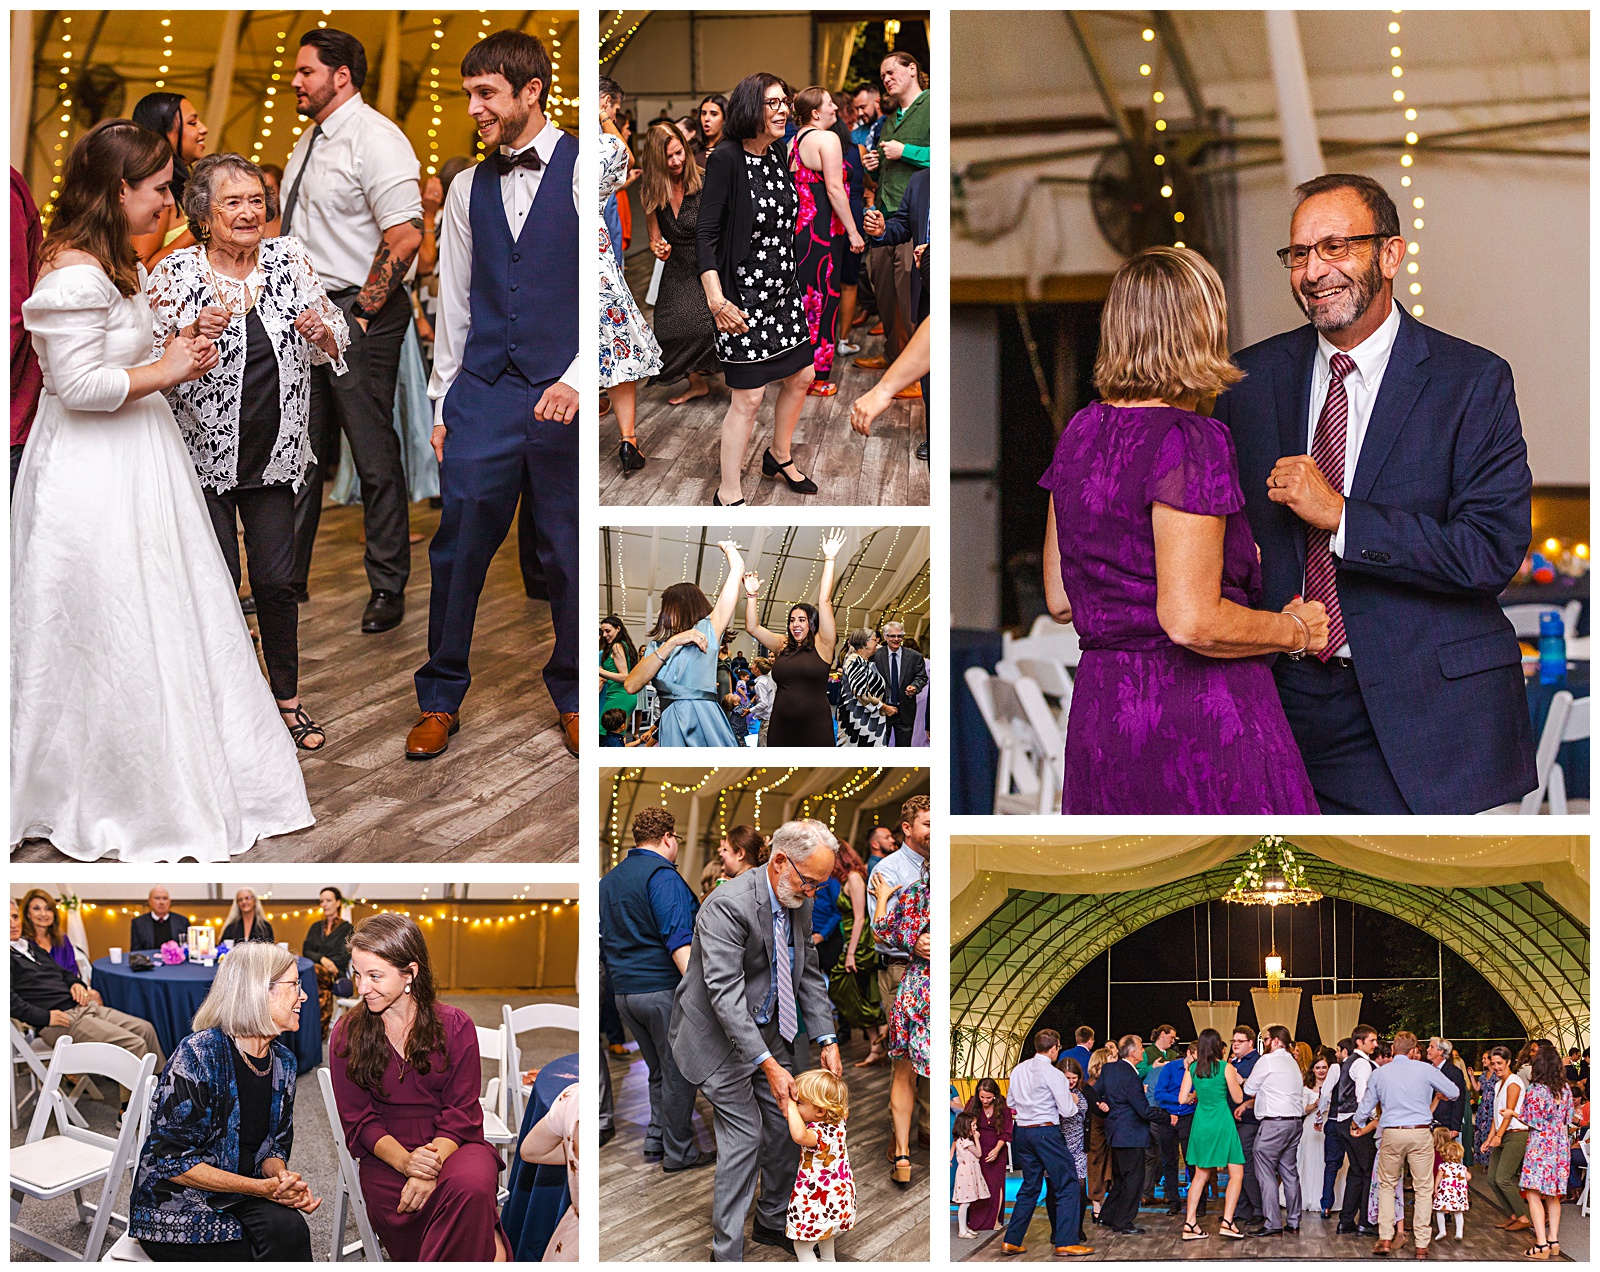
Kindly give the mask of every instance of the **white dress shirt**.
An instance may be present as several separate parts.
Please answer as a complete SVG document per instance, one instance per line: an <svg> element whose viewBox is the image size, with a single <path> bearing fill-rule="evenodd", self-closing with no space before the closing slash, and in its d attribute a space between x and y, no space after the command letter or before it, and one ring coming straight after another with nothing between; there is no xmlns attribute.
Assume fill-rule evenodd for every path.
<svg viewBox="0 0 1600 1272"><path fill-rule="evenodd" d="M470 292L473 248L470 208L476 173L471 168L459 174L450 186L438 228L439 264L438 318L435 324L434 361L428 392L434 403L436 424L442 424L443 401L461 368L463 354L471 326ZM532 147L546 166L538 169L516 167L500 177L500 191L508 226L513 240L519 236L562 133L549 121L529 144L517 149L502 147L504 153L513 157ZM580 388L581 352L559 379L574 390ZM573 205L581 214L579 165L573 165Z"/></svg>
<svg viewBox="0 0 1600 1272"><path fill-rule="evenodd" d="M1351 1069L1356 1102L1358 1107L1364 1096L1367 1083L1373 1071L1372 1061L1360 1051L1351 1054L1344 1062L1331 1065L1324 1083L1318 1106L1318 1119L1326 1121L1333 1093L1340 1079L1343 1066L1355 1066ZM1353 1116L1353 1111L1334 1116L1333 1121L1349 1121Z"/></svg>
<svg viewBox="0 0 1600 1272"><path fill-rule="evenodd" d="M304 244L328 292L365 285L385 230L421 217L420 164L408 139L396 124L364 103L359 92L327 116L313 150L313 129L307 129L298 141L286 165L281 193L286 204L302 167L306 167L304 181L300 183L289 231Z"/></svg>
<svg viewBox="0 0 1600 1272"><path fill-rule="evenodd" d="M1351 489L1367 427L1400 326L1400 310L1393 304L1387 319L1374 333L1348 353L1355 363L1355 370L1345 377L1348 406L1344 476L1341 493L1348 496ZM1331 359L1339 350L1319 333L1317 355L1314 363L1310 399L1306 454L1313 454L1318 421L1326 401L1331 381ZM1341 559L1344 554L1345 518L1342 511L1340 522L1330 541L1330 552ZM1352 653L1347 642L1334 652L1333 656L1349 658Z"/></svg>
<svg viewBox="0 0 1600 1272"><path fill-rule="evenodd" d="M1044 1054L1037 1054L1018 1065L1011 1073L1008 1087L1007 1102L1018 1125L1033 1126L1056 1123L1075 1114L1079 1103L1065 1076Z"/></svg>
<svg viewBox="0 0 1600 1272"><path fill-rule="evenodd" d="M1258 1120L1269 1118L1302 1118L1305 1111L1305 1088L1302 1072L1294 1056L1284 1048L1267 1051L1259 1057L1244 1085L1245 1095L1255 1099L1254 1112Z"/></svg>

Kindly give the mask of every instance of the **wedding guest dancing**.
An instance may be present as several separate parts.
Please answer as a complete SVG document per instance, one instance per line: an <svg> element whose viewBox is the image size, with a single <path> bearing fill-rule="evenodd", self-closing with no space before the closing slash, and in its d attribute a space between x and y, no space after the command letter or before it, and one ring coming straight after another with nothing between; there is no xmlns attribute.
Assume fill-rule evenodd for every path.
<svg viewBox="0 0 1600 1272"><path fill-rule="evenodd" d="M600 325L599 348L600 389L607 392L618 421L621 436L619 459L624 475L644 467L646 462L637 445L636 416L638 382L660 373L662 365L660 346L637 306L623 274L623 266L608 229L602 224L600 243ZM633 157L620 137L603 129L599 133L600 198L602 206L629 183ZM615 81L601 76L599 92L601 126L612 122L623 101L623 91Z"/></svg>
<svg viewBox="0 0 1600 1272"><path fill-rule="evenodd" d="M288 1169L293 1141L297 1060L282 1036L298 1030L305 996L292 954L273 945L251 945L235 951L220 963L210 990L193 1019L193 1029L176 1047L154 1092L149 1127L135 1169L128 1231L151 1260L197 1262L309 1262L314 1258L306 1218L322 1204L301 1175Z"/></svg>
<svg viewBox="0 0 1600 1272"><path fill-rule="evenodd" d="M781 638L761 625L757 603L761 580L754 572L744 575L745 603L744 629L775 657L772 674L777 687L767 734L768 746L813 746L832 747L836 745L832 709L826 692L837 636L831 600L836 557L846 541L842 532L828 535L820 545L825 557L815 605L799 602L789 608L785 636Z"/></svg>
<svg viewBox="0 0 1600 1272"><path fill-rule="evenodd" d="M788 1132L787 1109L799 1096L795 1085L797 1054L806 1046L799 1021L820 1050L820 1065L838 1078L842 1069L824 975L811 940L811 898L833 872L833 836L826 824L802 819L777 828L767 863L717 887L704 902L696 922L689 961L674 1000L669 1041L680 1071L712 1105L718 1150L712 1212L714 1260L743 1261L744 1225L758 1177L761 1185L751 1239L793 1253L793 1244L785 1234L788 1201L800 1162L800 1149Z"/></svg>
<svg viewBox="0 0 1600 1272"><path fill-rule="evenodd" d="M667 121L653 126L645 137L640 192L651 250L656 259L663 262L651 324L662 351L663 365L654 378L663 385L687 378L689 390L668 400L670 405L680 405L710 392L706 377L721 370L716 350L717 331L706 306L695 260L696 235L703 181L702 172L678 127Z"/></svg>
<svg viewBox="0 0 1600 1272"><path fill-rule="evenodd" d="M218 351L203 335L177 335L152 359L152 322L131 234L152 232L170 203L171 149L163 138L126 120L107 120L85 133L69 156L37 287L22 309L43 369L44 389L12 500L10 843L38 836L78 860L224 860L264 838L309 826L313 820L291 738L259 673L255 650L215 536L191 458L163 391L199 378L217 365Z"/></svg>
<svg viewBox="0 0 1600 1272"><path fill-rule="evenodd" d="M728 103L727 98L719 94L705 96L698 109L699 130L693 147L695 160L703 168L710 154L723 139Z"/></svg>
<svg viewBox="0 0 1600 1272"><path fill-rule="evenodd" d="M269 680L280 712L298 748L315 751L326 737L299 700L298 606L294 579L295 493L315 463L308 428L312 365L329 365L336 376L345 373L343 354L351 339L343 314L328 298L300 242L292 236L263 240L263 229L279 210L257 166L239 154L206 156L194 165L185 189L185 214L199 245L168 253L151 276L147 288L158 351L182 329L212 339L220 361L210 372L167 393L197 471L217 541L237 589L241 575L237 524L242 518L251 585Z"/></svg>
<svg viewBox="0 0 1600 1272"><path fill-rule="evenodd" d="M315 124L300 139L286 163L280 234L299 237L334 301L346 315L352 342L345 354L349 374L337 377L321 366L313 372L310 423L312 446L319 458L296 493L296 582L303 601L323 502L323 464L338 457L340 430L348 440L361 491L366 548L364 564L371 593L360 627L369 635L394 629L403 619L410 561L408 493L400 438L394 427L395 393L411 308L404 280L421 243L420 163L401 128L361 99L367 72L366 50L353 35L323 26L301 36L293 80L297 111Z"/></svg>
<svg viewBox="0 0 1600 1272"><path fill-rule="evenodd" d="M743 562L737 544L728 539L718 544L727 559L727 573L714 606L695 583L682 582L671 585L662 592L656 622L638 662L622 681L625 691L636 694L652 682L663 702L656 732L661 746L737 746L737 741L721 707L717 679L717 652L733 614Z"/></svg>
<svg viewBox="0 0 1600 1272"><path fill-rule="evenodd" d="M929 681L925 660L920 652L905 645L904 625L897 620L891 620L883 625L883 644L872 656L872 662L886 686L884 701L893 711L889 718L895 747L911 747L916 718L917 696L927 688Z"/></svg>
<svg viewBox="0 0 1600 1272"><path fill-rule="evenodd" d="M1085 1257L1095 1252L1082 1241L1083 1185L1061 1131L1061 1123L1076 1115L1081 1097L1072 1091L1065 1076L1054 1066L1060 1052L1060 1036L1052 1029L1041 1029L1034 1037L1035 1052L1012 1070L1008 1084L1007 1104L1015 1121L1011 1142L1016 1165L1023 1177L1002 1242L1002 1254L1019 1255L1026 1251L1023 1242L1047 1179L1055 1203L1049 1214L1053 1252L1060 1257Z"/></svg>
<svg viewBox="0 0 1600 1272"><path fill-rule="evenodd" d="M1075 625L1083 650L1068 718L1062 812L1066 814L1315 813L1318 806L1272 680L1270 655L1316 653L1327 641L1328 620L1321 603L1292 597L1279 613L1256 611L1261 577L1228 431L1196 411L1198 403L1241 378L1227 357L1227 312L1222 283L1208 262L1188 248L1153 247L1140 253L1116 272L1104 307L1094 381L1102 397L1070 420L1040 485L1052 493L1044 547L1044 588L1052 617Z"/></svg>
<svg viewBox="0 0 1600 1272"><path fill-rule="evenodd" d="M450 185L440 238L440 308L429 394L438 407L432 441L440 462L443 515L430 547L432 582L427 663L415 674L421 717L406 739L406 756L423 761L443 754L459 725L459 711L470 682L468 661L478 601L490 562L508 532L526 484L539 565L544 573L555 637L543 674L570 755L579 748L578 460L579 218L578 143L548 120L545 111L552 71L548 53L536 36L501 30L476 43L461 63L470 114L491 157Z"/></svg>
<svg viewBox="0 0 1600 1272"><path fill-rule="evenodd" d="M930 1016L929 964L931 955L929 883L924 878L896 890L879 909L873 925L875 944L887 954L898 954L906 958L906 968L891 1004L884 1004L889 1014L888 1054L893 1063L890 1105L893 1133L891 1178L898 1184L909 1184L911 1176L910 1146L918 1080L928 1078L930 1071L928 1044Z"/></svg>
<svg viewBox="0 0 1600 1272"><path fill-rule="evenodd" d="M768 384L781 383L774 411L773 440L762 456L763 477L781 477L792 492L814 495L819 487L795 465L789 447L815 371L793 251L798 199L781 143L787 128L791 104L786 84L776 75L758 73L741 80L729 98L724 142L708 156L696 235L697 261L708 307L719 333L716 344L732 399L721 429L721 483L712 501L715 506L743 505L741 477L747 445Z"/></svg>
<svg viewBox="0 0 1600 1272"><path fill-rule="evenodd" d="M868 627L852 631L847 638L841 673L838 715L838 745L842 747L877 747L886 745L891 719L897 710L884 699L888 691L882 676L872 661L878 642L876 633Z"/></svg>
<svg viewBox="0 0 1600 1272"><path fill-rule="evenodd" d="M1323 813L1476 813L1522 796L1536 786L1533 739L1516 636L1497 599L1522 563L1531 538L1531 479L1509 365L1491 352L1422 325L1394 301L1394 280L1407 253L1396 207L1382 185L1363 175L1329 174L1298 186L1287 247L1277 252L1308 324L1245 349L1235 359L1247 378L1219 398L1214 414L1236 444L1250 527L1259 546L1263 602L1275 608L1302 596L1327 608L1330 635L1316 658L1275 662L1277 687Z"/></svg>
<svg viewBox="0 0 1600 1272"><path fill-rule="evenodd" d="M628 674L641 659L622 619L614 615L609 615L599 624L599 639L601 691L597 719L601 719L608 710L620 710L630 720L636 707L636 695L627 691L624 683ZM602 724L601 735L605 732Z"/></svg>
<svg viewBox="0 0 1600 1272"><path fill-rule="evenodd" d="M204 156L208 130L192 102L178 93L159 91L144 95L134 106L131 116L133 122L160 134L167 139L173 155L173 176L170 186L174 206L164 211L156 231L133 236L134 248L145 267L151 271L169 253L194 245L197 240L184 215L184 198L191 167Z"/></svg>
<svg viewBox="0 0 1600 1272"><path fill-rule="evenodd" d="M501 1160L483 1137L480 1055L473 1021L462 1009L437 1001L426 941L414 920L391 912L366 917L351 939L351 959L362 1003L341 1017L330 1036L329 1064L346 1142L356 1159L372 1225L390 1259L410 1262L509 1261L511 1247L498 1218L497 1189Z"/></svg>

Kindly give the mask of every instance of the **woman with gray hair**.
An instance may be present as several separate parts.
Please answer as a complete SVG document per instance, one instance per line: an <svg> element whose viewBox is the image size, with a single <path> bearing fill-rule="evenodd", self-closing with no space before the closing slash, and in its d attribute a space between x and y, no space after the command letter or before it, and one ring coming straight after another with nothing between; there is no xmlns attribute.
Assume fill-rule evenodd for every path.
<svg viewBox="0 0 1600 1272"><path fill-rule="evenodd" d="M857 628L847 638L841 672L837 741L839 747L882 747L887 745L889 718L897 709L886 702L887 688L882 675L870 660L878 647L877 633L869 628Z"/></svg>
<svg viewBox="0 0 1600 1272"><path fill-rule="evenodd" d="M298 597L293 579L294 497L314 461L309 434L310 366L329 363L342 376L349 331L343 315L327 296L302 245L294 236L264 238L266 228L278 215L278 197L255 164L237 154L225 153L201 158L190 171L183 197L185 214L198 243L165 256L147 284L157 354L176 336L200 334L214 341L219 362L211 372L166 392L193 460L220 547L237 589L241 571L236 524L242 520L262 649L274 698L297 746L312 751L325 743L325 733L302 707L298 694Z"/></svg>
<svg viewBox="0 0 1600 1272"><path fill-rule="evenodd" d="M272 926L261 909L258 898L252 889L245 887L239 889L224 925L221 936L221 940L240 943L253 942L275 943L275 937Z"/></svg>
<svg viewBox="0 0 1600 1272"><path fill-rule="evenodd" d="M306 1182L287 1166L292 1144L297 1059L279 1035L299 1028L299 1012L306 999L293 954L269 944L245 944L223 958L210 992L193 1018L194 1031L178 1044L161 1077L150 1111L150 1128L139 1155L130 1203L129 1232L153 1261L311 1261L313 1254L305 1216L321 1204Z"/></svg>

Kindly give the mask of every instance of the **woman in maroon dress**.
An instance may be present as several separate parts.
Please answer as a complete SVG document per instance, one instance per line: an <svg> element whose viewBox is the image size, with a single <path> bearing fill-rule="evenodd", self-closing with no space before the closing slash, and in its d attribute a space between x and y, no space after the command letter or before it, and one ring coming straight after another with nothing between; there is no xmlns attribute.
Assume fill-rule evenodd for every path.
<svg viewBox="0 0 1600 1272"><path fill-rule="evenodd" d="M359 1174L371 1221L392 1261L507 1261L511 1249L498 1217L497 1190L501 1160L484 1139L479 1093L481 1070L474 1021L460 1009L437 1001L424 937L412 919L382 912L365 919L351 938L351 968L362 1003L336 1023L330 1046L330 1068L349 1151L359 1159Z"/></svg>
<svg viewBox="0 0 1600 1272"><path fill-rule="evenodd" d="M1005 1188L1010 1145L1013 1129L1013 1118L997 1083L991 1078L982 1078L966 1108L976 1119L983 1175L989 1191L989 1197L971 1203L968 1210L968 1226L972 1231L981 1232L999 1228L1005 1212Z"/></svg>

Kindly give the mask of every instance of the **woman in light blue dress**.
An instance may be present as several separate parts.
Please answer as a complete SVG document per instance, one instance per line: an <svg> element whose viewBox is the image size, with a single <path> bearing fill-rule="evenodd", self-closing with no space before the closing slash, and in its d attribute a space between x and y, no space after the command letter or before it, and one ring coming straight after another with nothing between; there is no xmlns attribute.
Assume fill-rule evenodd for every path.
<svg viewBox="0 0 1600 1272"><path fill-rule="evenodd" d="M662 702L657 734L660 747L738 746L737 740L720 705L717 682L717 656L722 637L729 624L740 589L743 561L737 544L728 539L718 544L726 556L726 570L714 606L698 586L687 581L674 584L663 591L657 620L639 660L623 682L626 692L637 693L648 683L653 683Z"/></svg>

